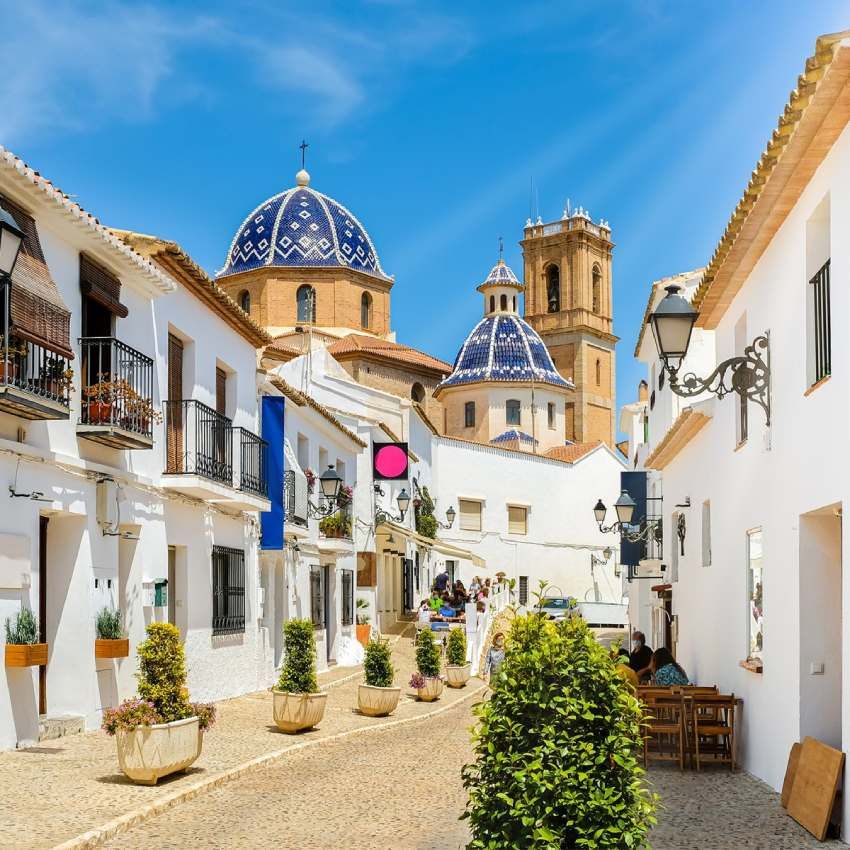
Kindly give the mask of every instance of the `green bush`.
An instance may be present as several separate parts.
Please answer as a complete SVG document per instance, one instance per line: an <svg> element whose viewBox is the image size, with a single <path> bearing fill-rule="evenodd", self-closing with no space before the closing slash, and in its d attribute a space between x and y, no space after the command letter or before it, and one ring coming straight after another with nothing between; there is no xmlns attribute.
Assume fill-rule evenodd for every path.
<svg viewBox="0 0 850 850"><path fill-rule="evenodd" d="M475 707L478 721L474 736L475 763L465 766L462 776L469 795L465 816L469 820L472 837L469 850L516 847L531 850L559 850L563 848L592 848L602 850L642 847L654 821L656 798L645 790L637 757L642 748L642 711L639 703L616 672L615 664L582 620L577 618L555 623L535 614L516 618L509 634L506 657L491 698Z"/></svg>
<svg viewBox="0 0 850 850"><path fill-rule="evenodd" d="M433 539L435 538L438 530L437 521L435 517L427 514L420 514L416 521L416 530L421 535Z"/></svg>
<svg viewBox="0 0 850 850"><path fill-rule="evenodd" d="M394 675L394 668L391 662L391 649L387 640L376 638L369 641L365 648L364 670L365 674L365 683L370 686L377 687L392 687Z"/></svg>
<svg viewBox="0 0 850 850"><path fill-rule="evenodd" d="M179 630L172 623L152 622L146 628L147 639L138 645L139 669L137 674L139 698L153 705L162 722L166 723L193 716L186 687L186 674L184 648L180 640Z"/></svg>
<svg viewBox="0 0 850 850"><path fill-rule="evenodd" d="M20 645L38 643L39 631L37 618L31 609L23 608L16 614L14 620L6 619L5 626L6 643Z"/></svg>
<svg viewBox="0 0 850 850"><path fill-rule="evenodd" d="M285 659L278 685L278 689L291 693L317 693L318 689L315 669L316 653L313 625L312 621L307 619L294 619L286 622L283 627Z"/></svg>
<svg viewBox="0 0 850 850"><path fill-rule="evenodd" d="M96 619L96 636L100 639L119 639L123 636L122 631L122 615L120 610L112 609L105 607L98 612Z"/></svg>
<svg viewBox="0 0 850 850"><path fill-rule="evenodd" d="M424 677L433 678L440 676L440 652L434 641L433 634L430 629L422 629L417 633L416 644L416 661L418 670Z"/></svg>
<svg viewBox="0 0 850 850"><path fill-rule="evenodd" d="M350 514L339 511L320 520L319 529L322 534L329 537L351 537L352 524Z"/></svg>
<svg viewBox="0 0 850 850"><path fill-rule="evenodd" d="M455 627L449 631L446 650L446 657L448 665L459 666L466 665L467 643L464 629Z"/></svg>

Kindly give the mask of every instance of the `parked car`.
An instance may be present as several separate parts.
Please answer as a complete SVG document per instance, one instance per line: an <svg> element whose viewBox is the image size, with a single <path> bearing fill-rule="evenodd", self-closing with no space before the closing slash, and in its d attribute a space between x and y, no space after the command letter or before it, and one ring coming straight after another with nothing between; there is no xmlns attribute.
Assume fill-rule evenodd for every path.
<svg viewBox="0 0 850 850"><path fill-rule="evenodd" d="M537 610L547 615L549 619L556 620L561 620L574 615L578 612L578 603L576 599L572 597L544 597L537 606Z"/></svg>

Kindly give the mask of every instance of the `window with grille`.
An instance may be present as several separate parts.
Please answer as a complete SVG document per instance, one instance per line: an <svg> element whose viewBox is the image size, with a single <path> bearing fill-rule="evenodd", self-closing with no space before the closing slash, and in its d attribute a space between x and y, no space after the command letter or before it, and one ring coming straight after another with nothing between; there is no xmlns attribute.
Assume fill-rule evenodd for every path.
<svg viewBox="0 0 850 850"><path fill-rule="evenodd" d="M459 499L460 530L481 531L482 525L481 519L482 507L482 502L464 499Z"/></svg>
<svg viewBox="0 0 850 850"><path fill-rule="evenodd" d="M810 280L811 296L812 346L813 350L810 355L814 368L812 384L818 382L831 374L831 322L830 299L830 259L826 262Z"/></svg>
<svg viewBox="0 0 850 850"><path fill-rule="evenodd" d="M506 423L509 425L521 425L521 401L514 399L510 399L506 401Z"/></svg>
<svg viewBox="0 0 850 850"><path fill-rule="evenodd" d="M312 567L310 574L310 597L311 619L315 628L325 628L324 582L323 572L321 567Z"/></svg>
<svg viewBox="0 0 850 850"><path fill-rule="evenodd" d="M213 599L212 633L216 635L244 633L245 629L245 565L244 551L224 546L214 546L212 553L212 577Z"/></svg>
<svg viewBox="0 0 850 850"><path fill-rule="evenodd" d="M342 593L342 625L346 626L354 624L354 574L352 570L345 569L341 571Z"/></svg>
<svg viewBox="0 0 850 850"><path fill-rule="evenodd" d="M528 601L528 576L519 576L519 601L520 605L526 605Z"/></svg>
<svg viewBox="0 0 850 850"><path fill-rule="evenodd" d="M547 405L547 414L548 426L551 430L556 428L556 408L555 403L549 402Z"/></svg>
<svg viewBox="0 0 850 850"><path fill-rule="evenodd" d="M510 534L527 535L527 508L523 506L518 506L508 505L508 531Z"/></svg>
<svg viewBox="0 0 850 850"><path fill-rule="evenodd" d="M470 401L465 403L464 408L464 419L465 427L470 428L475 426L476 410L475 401Z"/></svg>

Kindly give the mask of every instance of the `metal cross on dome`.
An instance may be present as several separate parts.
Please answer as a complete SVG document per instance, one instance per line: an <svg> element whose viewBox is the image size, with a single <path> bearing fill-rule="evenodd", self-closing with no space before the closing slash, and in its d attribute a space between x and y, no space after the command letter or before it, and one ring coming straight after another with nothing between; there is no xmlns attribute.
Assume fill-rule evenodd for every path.
<svg viewBox="0 0 850 850"><path fill-rule="evenodd" d="M499 259L502 260L503 258L503 238L501 235L499 238Z"/></svg>
<svg viewBox="0 0 850 850"><path fill-rule="evenodd" d="M299 147L301 151L302 161L302 169L305 169L306 149L310 146L305 140L301 140L303 141Z"/></svg>

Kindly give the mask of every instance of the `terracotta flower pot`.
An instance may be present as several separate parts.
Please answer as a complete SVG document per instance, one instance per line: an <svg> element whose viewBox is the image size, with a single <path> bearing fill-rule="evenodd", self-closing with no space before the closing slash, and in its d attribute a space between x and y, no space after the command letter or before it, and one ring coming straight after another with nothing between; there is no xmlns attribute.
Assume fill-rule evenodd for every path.
<svg viewBox="0 0 850 850"><path fill-rule="evenodd" d="M380 717L390 715L396 708L400 699L401 687L381 687L362 684L358 687L358 708L362 714L372 717Z"/></svg>
<svg viewBox="0 0 850 850"><path fill-rule="evenodd" d="M91 401L87 402L89 424L110 424L113 402Z"/></svg>
<svg viewBox="0 0 850 850"><path fill-rule="evenodd" d="M467 663L463 665L446 665L446 683L449 687L456 688L463 688L471 676L471 663Z"/></svg>
<svg viewBox="0 0 850 850"><path fill-rule="evenodd" d="M117 730L116 738L119 767L127 777L137 784L155 785L160 778L187 768L198 758L202 750L203 734L200 729L197 716L168 723L138 727L132 730Z"/></svg>
<svg viewBox="0 0 850 850"><path fill-rule="evenodd" d="M111 659L129 657L129 638L113 639L98 639L95 639L95 658L100 659Z"/></svg>
<svg viewBox="0 0 850 850"><path fill-rule="evenodd" d="M368 644L371 634L371 624L356 624L356 638L364 647Z"/></svg>
<svg viewBox="0 0 850 850"><path fill-rule="evenodd" d="M442 693L444 685L443 680L438 677L433 678L426 678L424 687L417 689L418 698L423 701L430 702L439 699Z"/></svg>
<svg viewBox="0 0 850 850"><path fill-rule="evenodd" d="M274 720L279 729L288 733L295 733L312 728L321 722L324 714L327 697L327 693L304 694L287 692L273 689L273 712Z"/></svg>
<svg viewBox="0 0 850 850"><path fill-rule="evenodd" d="M45 665L48 663L48 643L38 643L34 644L5 644L5 666L22 668L27 667Z"/></svg>

